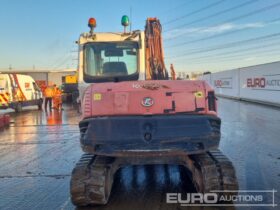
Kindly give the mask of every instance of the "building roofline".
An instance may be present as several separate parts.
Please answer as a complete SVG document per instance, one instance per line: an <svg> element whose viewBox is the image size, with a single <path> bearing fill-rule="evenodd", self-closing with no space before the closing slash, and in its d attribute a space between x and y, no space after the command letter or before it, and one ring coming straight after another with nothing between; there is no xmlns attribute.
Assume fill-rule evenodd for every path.
<svg viewBox="0 0 280 210"><path fill-rule="evenodd" d="M57 73L70 72L74 72L78 71L75 69L71 69L57 70L13 70L5 69L7 70L3 69L5 70L0 70L0 73L20 73L18 74L23 73Z"/></svg>

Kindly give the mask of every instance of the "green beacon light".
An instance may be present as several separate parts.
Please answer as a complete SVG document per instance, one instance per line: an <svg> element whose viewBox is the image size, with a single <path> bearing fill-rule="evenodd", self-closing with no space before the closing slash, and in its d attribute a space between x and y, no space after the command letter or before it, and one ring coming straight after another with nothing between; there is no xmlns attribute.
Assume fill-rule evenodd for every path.
<svg viewBox="0 0 280 210"><path fill-rule="evenodd" d="M126 27L129 26L130 22L129 24L129 17L127 15L123 15L125 16L122 16L121 23L124 27L124 33L126 33Z"/></svg>

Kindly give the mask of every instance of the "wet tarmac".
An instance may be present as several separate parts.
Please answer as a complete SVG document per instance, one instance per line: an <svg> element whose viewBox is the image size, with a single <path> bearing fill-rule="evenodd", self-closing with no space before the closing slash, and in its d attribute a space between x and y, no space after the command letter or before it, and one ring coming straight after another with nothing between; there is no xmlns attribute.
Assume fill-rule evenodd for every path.
<svg viewBox="0 0 280 210"><path fill-rule="evenodd" d="M78 124L80 116L70 107L65 107L61 114L57 112L47 113L29 109L24 111L20 114L12 114L12 122L11 127L0 132L0 209L75 209L69 198L69 185L71 170L82 154L79 143L79 135ZM279 190L275 195L275 202L279 204L280 172L280 109L259 105L219 98L219 114L222 119L222 140L219 148L233 161L241 190ZM155 209L159 210L168 209L189 209L178 204L166 204L166 193L183 193L194 192L194 188L190 181L186 170L179 166L156 165L154 166L128 166L121 169L117 172L111 196L108 205L82 208L77 209L85 209L144 210ZM271 207L253 207L250 209L274 209ZM246 209L243 207L230 207L229 209ZM211 209L201 207L194 207L192 209ZM225 209L225 207L213 207L212 209Z"/></svg>

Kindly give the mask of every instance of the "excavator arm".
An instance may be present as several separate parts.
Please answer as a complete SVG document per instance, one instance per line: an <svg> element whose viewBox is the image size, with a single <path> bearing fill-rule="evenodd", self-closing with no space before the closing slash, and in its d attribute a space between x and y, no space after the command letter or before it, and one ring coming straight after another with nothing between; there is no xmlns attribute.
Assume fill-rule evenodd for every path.
<svg viewBox="0 0 280 210"><path fill-rule="evenodd" d="M161 36L162 28L160 22L157 18L148 18L146 21L145 31L145 35L146 49L145 48L146 56L146 80L168 80L168 73L165 66L164 60L164 56L162 40L162 34Z"/></svg>

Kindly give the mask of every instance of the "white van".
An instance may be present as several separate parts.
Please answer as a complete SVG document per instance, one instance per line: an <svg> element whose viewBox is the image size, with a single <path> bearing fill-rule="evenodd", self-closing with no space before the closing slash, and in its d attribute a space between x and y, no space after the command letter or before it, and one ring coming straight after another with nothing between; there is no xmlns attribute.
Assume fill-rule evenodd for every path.
<svg viewBox="0 0 280 210"><path fill-rule="evenodd" d="M22 107L28 106L37 105L39 110L42 110L43 96L42 92L35 82L33 78L30 76L18 74L0 74L0 109L5 109L10 108L15 109L16 112L20 112L22 109Z"/></svg>

